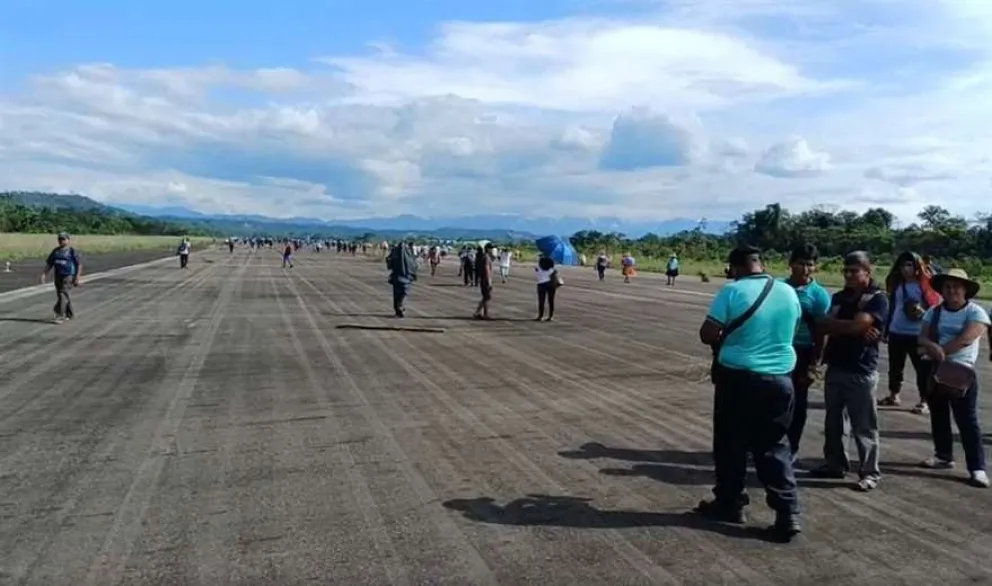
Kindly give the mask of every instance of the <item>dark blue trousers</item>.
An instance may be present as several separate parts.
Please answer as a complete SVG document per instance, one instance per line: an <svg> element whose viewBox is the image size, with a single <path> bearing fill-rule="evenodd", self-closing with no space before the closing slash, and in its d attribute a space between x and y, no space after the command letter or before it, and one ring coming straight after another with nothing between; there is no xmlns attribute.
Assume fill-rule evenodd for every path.
<svg viewBox="0 0 992 586"><path fill-rule="evenodd" d="M392 283L393 293L393 303L394 311L398 314L404 311L405 300L409 293L411 285L410 283L394 282Z"/></svg>
<svg viewBox="0 0 992 586"><path fill-rule="evenodd" d="M750 503L746 491L747 459L749 452L754 461L758 477L765 488L767 505L779 514L799 514L799 504L790 443L787 435L792 421L794 402L793 383L790 375L774 376L722 367L717 372L715 389L713 454L715 467L716 485L713 490L718 502L732 508L740 508Z"/></svg>
<svg viewBox="0 0 992 586"><path fill-rule="evenodd" d="M965 454L968 471L986 470L986 458L978 414L978 384L977 380L962 398L951 398L938 394L931 394L928 399L935 455L939 458L953 462L954 441L951 423L952 416L958 428Z"/></svg>

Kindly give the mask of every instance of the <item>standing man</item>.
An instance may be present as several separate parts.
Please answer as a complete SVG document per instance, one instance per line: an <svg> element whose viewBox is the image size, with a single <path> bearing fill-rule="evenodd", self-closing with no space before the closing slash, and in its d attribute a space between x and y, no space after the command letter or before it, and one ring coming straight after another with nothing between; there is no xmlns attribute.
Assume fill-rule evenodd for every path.
<svg viewBox="0 0 992 586"><path fill-rule="evenodd" d="M767 504L777 513L771 530L777 538L787 542L800 533L798 493L787 432L791 424L794 397L791 374L797 362L793 344L801 312L800 301L792 287L764 273L759 249L743 246L732 251L729 261L735 281L724 286L714 299L700 330L700 341L714 348L713 381L715 385L713 448L716 482L713 491L716 499L701 502L695 511L711 520L734 523L745 523L744 508L750 502L746 491L747 455L752 454L759 479L765 487Z"/></svg>
<svg viewBox="0 0 992 586"><path fill-rule="evenodd" d="M878 416L875 393L879 380L878 370L879 346L889 313L889 302L885 291L874 282L872 264L866 251L855 251L844 258L845 289L833 295L829 315L821 321L822 331L829 336L825 351L824 361L827 366L824 382L825 408L824 465L810 473L813 477L843 479L851 469L846 447L848 421L857 448L859 461L857 489L866 492L875 489L880 481Z"/></svg>
<svg viewBox="0 0 992 586"><path fill-rule="evenodd" d="M73 319L74 313L70 296L71 288L79 285L79 279L82 273L82 266L77 252L70 245L70 236L66 233L59 233L58 238L58 247L54 248L47 259L45 268L41 276L41 283L45 282L49 272L54 271L54 280L57 299L54 309L55 316L53 321L57 324Z"/></svg>
<svg viewBox="0 0 992 586"><path fill-rule="evenodd" d="M191 244L188 238L184 238L178 248L177 253L180 259L180 268L184 269L188 268L188 264L189 258L191 251Z"/></svg>
<svg viewBox="0 0 992 586"><path fill-rule="evenodd" d="M809 388L818 375L818 367L821 362L824 342L824 338L817 323L827 316L831 305L831 294L814 279L819 256L816 246L809 244L795 248L790 257L791 275L784 281L795 289L800 302L802 312L794 343L794 347L797 357L797 363L792 375L795 398L792 423L788 434L794 462L798 453L801 439L807 418Z"/></svg>
<svg viewBox="0 0 992 586"><path fill-rule="evenodd" d="M393 305L395 317L400 318L405 317L405 300L409 294L411 286L417 279L418 263L412 249L412 242L408 245L401 242L393 247L386 259L387 269L391 272L388 281L393 287Z"/></svg>
<svg viewBox="0 0 992 586"><path fill-rule="evenodd" d="M432 277L436 276L441 259L441 254L439 246L435 244L430 247L428 255L430 267L430 273Z"/></svg>
<svg viewBox="0 0 992 586"><path fill-rule="evenodd" d="M508 248L499 252L499 270L501 282L505 284L509 276L513 254L513 251Z"/></svg>
<svg viewBox="0 0 992 586"><path fill-rule="evenodd" d="M493 285L493 246L490 242L483 247L479 247L477 251L474 269L478 285L480 289L482 298L473 317L486 320L490 319L489 307Z"/></svg>
<svg viewBox="0 0 992 586"><path fill-rule="evenodd" d="M478 276L475 272L475 258L478 254L474 254L471 248L467 246L462 249L461 256L461 262L462 268L460 273L463 277L464 286L474 286L478 284Z"/></svg>

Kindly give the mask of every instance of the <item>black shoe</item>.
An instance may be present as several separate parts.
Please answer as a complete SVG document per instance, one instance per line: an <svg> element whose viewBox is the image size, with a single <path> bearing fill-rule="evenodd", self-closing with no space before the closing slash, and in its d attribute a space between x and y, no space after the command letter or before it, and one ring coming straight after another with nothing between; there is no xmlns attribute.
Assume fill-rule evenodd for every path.
<svg viewBox="0 0 992 586"><path fill-rule="evenodd" d="M787 543L803 532L797 515L791 514L777 514L775 522L771 527L770 531L776 540Z"/></svg>
<svg viewBox="0 0 992 586"><path fill-rule="evenodd" d="M746 523L746 517L743 508L735 505L726 505L715 500L709 501L704 500L699 503L693 512L709 520L719 522L737 524L742 524Z"/></svg>

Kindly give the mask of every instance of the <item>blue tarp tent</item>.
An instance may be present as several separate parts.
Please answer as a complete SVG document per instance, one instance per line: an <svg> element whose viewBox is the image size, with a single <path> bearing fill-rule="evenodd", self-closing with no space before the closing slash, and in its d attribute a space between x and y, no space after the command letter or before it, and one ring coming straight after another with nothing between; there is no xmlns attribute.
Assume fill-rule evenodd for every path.
<svg viewBox="0 0 992 586"><path fill-rule="evenodd" d="M547 236L536 240L536 245L538 249L542 254L551 258L556 264L565 265L579 265L579 256L569 242L557 236Z"/></svg>

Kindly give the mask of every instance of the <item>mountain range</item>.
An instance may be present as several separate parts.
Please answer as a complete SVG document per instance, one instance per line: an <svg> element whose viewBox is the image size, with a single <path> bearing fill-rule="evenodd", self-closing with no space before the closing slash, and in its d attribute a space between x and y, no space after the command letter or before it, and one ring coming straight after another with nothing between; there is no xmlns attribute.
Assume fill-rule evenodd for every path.
<svg viewBox="0 0 992 586"><path fill-rule="evenodd" d="M613 217L589 218L570 217L554 218L532 218L511 214L457 216L428 218L411 215L331 221L308 217L277 218L247 214L229 215L207 214L183 207L162 207L127 204L106 205L79 194L64 195L34 192L9 192L0 194L24 205L134 214L205 228L217 233L237 236L255 234L285 235L294 234L321 234L343 238L358 237L370 233L388 239L413 235L431 238L456 239L528 239L548 235L569 236L581 230L594 230L602 232L617 232L636 238L651 232L662 236L696 228L701 223L697 220L682 218L646 222L628 221ZM712 221L706 223L706 232L721 233L730 229L730 222Z"/></svg>
<svg viewBox="0 0 992 586"><path fill-rule="evenodd" d="M640 222L611 217L589 218L570 217L554 218L534 218L513 214L478 215L439 217L422 217L413 215L328 221L307 217L275 218L253 215L210 215L180 207L160 207L129 205L117 206L133 213L164 219L257 223L290 225L299 227L342 228L380 233L422 233L481 232L511 234L517 238L551 235L568 236L582 230L596 230L602 232L619 232L635 238L651 232L662 236L696 228L701 221L685 218ZM724 221L706 222L705 231L713 233L722 233L730 229L730 222Z"/></svg>

